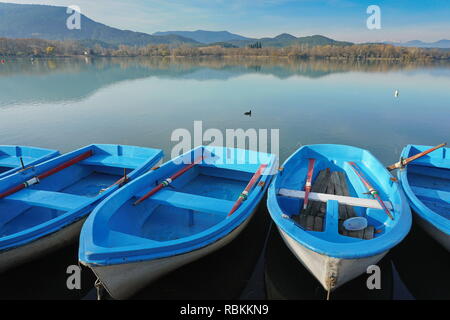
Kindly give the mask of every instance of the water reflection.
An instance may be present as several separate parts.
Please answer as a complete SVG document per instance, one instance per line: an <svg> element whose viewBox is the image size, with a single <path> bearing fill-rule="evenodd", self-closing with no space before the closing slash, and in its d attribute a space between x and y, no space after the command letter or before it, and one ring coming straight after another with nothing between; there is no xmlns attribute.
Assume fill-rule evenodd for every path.
<svg viewBox="0 0 450 320"><path fill-rule="evenodd" d="M359 72L393 72L398 71L414 73L425 71L435 76L450 77L450 64L442 63L407 63L375 61L364 62L340 60L302 60L263 58L238 58L234 57L221 59L213 58L190 59L156 58L76 58L42 59L31 61L27 59L13 59L0 66L0 86L2 93L0 100L0 107L4 106L29 103L76 101L86 98L102 88L124 81L155 77L167 79L186 79L202 81L215 80L220 80L224 81L247 74L256 74L273 76L279 79L287 79L294 76L299 76L312 79L319 78L336 73Z"/></svg>
<svg viewBox="0 0 450 320"><path fill-rule="evenodd" d="M203 120L203 129L216 128L223 132L229 128L275 128L280 130L280 162L302 145L320 143L340 143L366 148L387 165L397 161L403 146L409 143L435 145L450 140L448 121L450 117L450 64L407 64L376 62L316 61L296 61L285 59L135 59L123 58L83 59L12 60L0 66L0 144L18 144L42 146L66 152L91 143L119 143L161 148L168 159L175 142L171 141L171 133L178 128L193 129L193 120ZM139 296L150 298L238 298L245 288L262 251L266 252L265 273L268 296L275 298L321 298L323 293L317 283L280 242L279 236L272 232L266 251L262 249L269 223L268 214L263 206L239 240L215 254L164 278ZM363 299L395 298L395 270L415 298L449 297L448 254L433 247L432 241L414 229L410 236L383 261L388 276L383 280L386 291L360 294ZM81 298L91 289L92 275L86 275L82 293L65 292L66 265L76 263L77 247L73 246L54 257L22 267L0 277L4 289L0 291L0 297L54 297ZM364 283L362 278L337 294L336 298L357 297ZM210 270L217 270L222 277L217 278ZM235 272L236 261L240 261L239 273ZM394 98L394 90L400 90L400 97ZM418 244L425 250L418 256ZM252 109L252 117L243 115ZM191 289L203 282L196 292ZM34 276L37 269L43 277ZM19 286L18 278L26 282Z"/></svg>
<svg viewBox="0 0 450 320"><path fill-rule="evenodd" d="M282 161L303 144L322 143L337 143L353 145L369 149L385 163L396 161L403 146L409 143L436 145L448 138L449 99L450 69L447 64L408 64L376 62L308 61L281 59L227 59L180 59L80 58L30 61L26 59L8 61L0 67L0 142L7 144L26 144L59 149L64 152L93 142L122 143L163 148L169 156L173 144L170 140L172 131L178 128L192 128L193 120L203 120L205 129L216 128L223 130L230 128L280 128L280 155ZM401 90L400 98L394 98L394 90ZM252 117L242 116L247 110L252 110Z"/></svg>

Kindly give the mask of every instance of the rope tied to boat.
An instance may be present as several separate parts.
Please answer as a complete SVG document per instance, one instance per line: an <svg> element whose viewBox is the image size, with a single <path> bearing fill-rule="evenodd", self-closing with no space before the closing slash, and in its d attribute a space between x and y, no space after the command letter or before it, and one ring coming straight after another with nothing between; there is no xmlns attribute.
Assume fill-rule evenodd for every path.
<svg viewBox="0 0 450 320"><path fill-rule="evenodd" d="M105 289L99 278L97 277L96 281L95 279L94 287L96 288L97 296L97 300L102 300L104 296L105 292Z"/></svg>

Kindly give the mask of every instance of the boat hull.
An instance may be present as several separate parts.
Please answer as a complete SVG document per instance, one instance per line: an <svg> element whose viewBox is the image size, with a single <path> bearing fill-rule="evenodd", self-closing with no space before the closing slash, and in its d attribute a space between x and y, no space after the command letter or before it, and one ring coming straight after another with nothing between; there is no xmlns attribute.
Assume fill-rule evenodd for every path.
<svg viewBox="0 0 450 320"><path fill-rule="evenodd" d="M422 218L416 213L415 214L415 219L419 226L431 237L441 245L449 252L450 252L450 235L447 234L441 231L428 221Z"/></svg>
<svg viewBox="0 0 450 320"><path fill-rule="evenodd" d="M120 184L114 182L122 177L125 169L130 171L126 174L130 180L142 174L159 161L162 156L162 150L128 146L93 144L42 163L32 168L0 180L0 188L3 195L0 201L0 212L4 214L0 220L0 272L42 256L75 241L79 235L84 221L93 208L105 198L119 188ZM41 181L25 188L16 191L17 186L23 186L25 181L36 181L35 177L40 177Z"/></svg>
<svg viewBox="0 0 450 320"><path fill-rule="evenodd" d="M161 277L185 265L201 258L225 246L235 239L244 229L251 219L256 209L247 220L224 237L217 241L203 248L182 254L153 260L105 266L87 265L96 275L105 289L113 299L121 300L126 299L136 293Z"/></svg>
<svg viewBox="0 0 450 320"><path fill-rule="evenodd" d="M407 196L414 215L415 221L432 238L450 252L450 222L448 214L450 206L449 189L450 176L448 171L450 162L447 156L450 150L449 148L443 148L434 151L423 157L413 161L404 168L398 171L398 177ZM430 149L432 146L408 145L402 150L402 158L406 159L420 152Z"/></svg>
<svg viewBox="0 0 450 320"><path fill-rule="evenodd" d="M380 261L389 251L386 251L376 255L363 258L353 259L349 259L335 258L315 252L302 245L282 230L283 229L278 228L282 238L287 246L296 257L320 283L326 291L330 291L334 290L364 273L366 273L369 266L374 265Z"/></svg>
<svg viewBox="0 0 450 320"><path fill-rule="evenodd" d="M77 240L83 224L87 217L85 217L47 236L34 241L22 246L9 249L4 251L0 251L0 273L4 272L17 266L34 260L73 243Z"/></svg>

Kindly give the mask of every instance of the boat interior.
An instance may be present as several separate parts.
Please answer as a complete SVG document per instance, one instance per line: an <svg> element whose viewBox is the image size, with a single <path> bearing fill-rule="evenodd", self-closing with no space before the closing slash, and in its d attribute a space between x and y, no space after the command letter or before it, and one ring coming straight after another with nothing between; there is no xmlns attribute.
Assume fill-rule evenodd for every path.
<svg viewBox="0 0 450 320"><path fill-rule="evenodd" d="M135 150L120 146L111 147L106 145L100 146L94 145L76 152L59 157L36 168L36 177L70 160L79 155L92 150L92 155L87 158L51 175L40 182L0 200L0 237L4 237L44 223L67 213L82 209L93 202L101 198L105 189L111 186L124 176L124 170L129 174L149 161L149 157L155 155L150 153L134 154Z"/></svg>
<svg viewBox="0 0 450 320"><path fill-rule="evenodd" d="M363 152L347 153L340 152L339 148L334 150L324 147L322 153L320 148L314 149L305 148L303 153L298 153L294 155L292 160L288 162L278 179L280 180L276 187L278 191L278 203L282 211L293 219L300 228L317 237L331 242L348 242L369 240L380 236L389 231L395 223L389 217L385 211L372 205L375 200L368 194L368 190L348 161L354 161L366 180L377 190L382 200L388 203L392 215L396 217L395 203L401 201L394 196L393 189L398 187L391 177L372 156ZM332 195L337 197L327 197L328 201L316 201L310 193L307 209L303 208L304 198L293 197L289 195L290 190L305 190L309 159L315 159L314 171L312 181L312 193ZM344 226L344 221L355 217L364 217L367 221L367 227L359 230L347 230ZM364 206L340 203L340 196L363 199ZM371 201L371 205L365 205L366 200ZM290 172L285 176L283 172Z"/></svg>
<svg viewBox="0 0 450 320"><path fill-rule="evenodd" d="M13 169L20 168L23 166L21 160L23 161L23 165L26 167L40 160L44 160L51 156L52 154L56 154L56 151L48 150L44 149L34 148L15 146L0 146L0 178L2 174Z"/></svg>
<svg viewBox="0 0 450 320"><path fill-rule="evenodd" d="M434 212L449 220L450 218L450 148L443 148L423 157L413 161L408 165L407 176L408 181L411 188L414 193L421 202ZM410 156L425 151L426 147L412 146L410 152Z"/></svg>
<svg viewBox="0 0 450 320"><path fill-rule="evenodd" d="M109 220L110 232L115 236L108 236L106 246L139 244L144 240L151 240L160 242L180 239L200 233L212 227L225 220L239 197L260 166L260 164L210 164L202 163L194 166L170 184L138 205L134 206L134 202L186 165L176 165L172 163L168 167L159 169L152 175L147 175L135 192L124 199L120 207L112 209L102 208L108 211L115 211ZM255 183L253 191L258 188ZM249 198L253 195L250 190Z"/></svg>

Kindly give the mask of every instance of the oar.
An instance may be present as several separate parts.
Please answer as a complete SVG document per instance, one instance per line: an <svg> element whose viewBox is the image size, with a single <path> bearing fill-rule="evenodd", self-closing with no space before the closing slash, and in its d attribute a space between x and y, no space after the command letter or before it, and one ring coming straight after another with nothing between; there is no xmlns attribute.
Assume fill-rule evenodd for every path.
<svg viewBox="0 0 450 320"><path fill-rule="evenodd" d="M133 204L135 206L139 204L147 199L165 187L170 185L173 181L182 175L196 165L203 161L204 157L200 156L191 164L185 167L174 174L169 178L166 179L161 183L139 199Z"/></svg>
<svg viewBox="0 0 450 320"><path fill-rule="evenodd" d="M311 193L312 181L313 173L314 169L315 159L309 159L308 170L307 175L307 179L305 185L305 195L303 209L305 210L307 207L309 195L310 191Z"/></svg>
<svg viewBox="0 0 450 320"><path fill-rule="evenodd" d="M0 199L4 198L21 190L31 186L38 183L42 180L75 164L92 156L93 154L92 149L86 152L62 164L61 164L54 168L31 179L27 181L0 194Z"/></svg>
<svg viewBox="0 0 450 320"><path fill-rule="evenodd" d="M417 154L411 157L406 159L402 159L398 162L392 165L387 167L387 169L390 171L394 171L392 170L403 168L408 164L413 161L426 155L438 149L446 146L447 144L448 143L443 143L439 145Z"/></svg>
<svg viewBox="0 0 450 320"><path fill-rule="evenodd" d="M380 197L377 190L368 182L363 173L359 168L354 162L349 162L350 165L368 190L369 193L375 198L386 213L393 221L394 219L392 215L389 210L384 203L384 202Z"/></svg>
<svg viewBox="0 0 450 320"><path fill-rule="evenodd" d="M126 172L126 168L124 168L124 176L122 177L114 183L106 188L100 190L99 194L104 192L112 187L116 185L119 185L120 187L128 182L129 179Z"/></svg>
<svg viewBox="0 0 450 320"><path fill-rule="evenodd" d="M240 195L238 199L229 213L228 216L230 216L239 208L242 203L242 202L246 200L250 191L258 180L266 168L268 164L262 164L255 173L248 184L244 190Z"/></svg>

